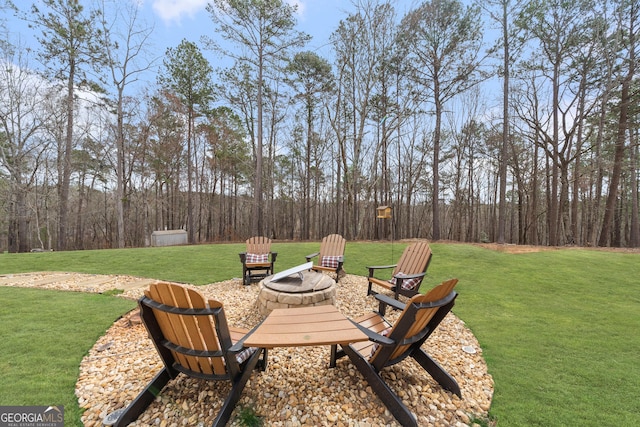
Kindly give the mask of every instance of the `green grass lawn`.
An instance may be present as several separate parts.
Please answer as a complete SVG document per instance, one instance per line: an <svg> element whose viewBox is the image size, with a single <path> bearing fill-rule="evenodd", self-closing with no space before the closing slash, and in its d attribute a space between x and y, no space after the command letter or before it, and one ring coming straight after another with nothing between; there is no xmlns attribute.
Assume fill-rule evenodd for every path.
<svg viewBox="0 0 640 427"><path fill-rule="evenodd" d="M81 359L119 316L135 307L134 301L94 294L33 289L0 287L0 369L3 384L0 388L0 405L40 406L63 405L65 410L65 425L80 425L81 412L74 393Z"/></svg>
<svg viewBox="0 0 640 427"><path fill-rule="evenodd" d="M460 297L455 311L472 329L484 349L484 354L495 382L495 392L491 412L502 426L640 426L640 404L636 387L640 380L640 369L637 362L640 346L637 332L640 328L640 255L581 250L565 250L513 255L468 246L446 245L433 250L446 261L432 264L434 276L457 269L460 280Z"/></svg>
<svg viewBox="0 0 640 427"><path fill-rule="evenodd" d="M640 426L640 406L637 390L640 379L638 356L640 352L640 254L571 249L522 254L509 254L463 244L432 244L434 255L422 291L450 277L459 277L459 296L454 312L464 320L479 340L496 384L491 413L500 426ZM76 412L75 424L79 425L79 410L74 405L73 390L81 357L119 314L126 312L134 304L113 297L44 291L0 288L0 334L0 368L11 370L12 388L0 387L0 405L17 404L50 405L63 403L67 412ZM241 276L241 267L237 254L245 248L240 244L215 244L179 247L23 254L0 254L0 274L36 271L70 271L101 274L124 274L198 284L204 284ZM400 257L404 243L349 243L346 250L345 267L348 273L366 276L366 265L392 264ZM274 243L272 249L278 252L276 272L303 262L304 255L318 250L319 243ZM65 317L85 306L99 305L104 312L91 318L79 312L80 321ZM65 362L66 370L58 372L58 359L66 353L73 353ZM28 307L50 305L48 314L31 312ZM21 341L40 332L49 338L54 332L56 340L43 338ZM32 359L31 350L36 340L43 350ZM51 391L51 395L35 395L33 388ZM42 381L29 380L36 372L43 377ZM21 333L20 324L30 324L29 329ZM55 295L56 304L47 304L51 295ZM16 401L14 396L24 396L24 400Z"/></svg>

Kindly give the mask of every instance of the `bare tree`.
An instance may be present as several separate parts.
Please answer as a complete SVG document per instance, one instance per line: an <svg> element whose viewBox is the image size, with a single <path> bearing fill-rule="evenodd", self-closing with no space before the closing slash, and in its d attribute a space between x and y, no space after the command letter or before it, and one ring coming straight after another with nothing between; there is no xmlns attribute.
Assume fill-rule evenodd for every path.
<svg viewBox="0 0 640 427"><path fill-rule="evenodd" d="M640 158L639 149L638 131L637 126L637 119L634 128L630 130L631 152L630 165L629 169L631 193L631 209L629 246L635 248L640 246L640 224L638 184L637 176Z"/></svg>
<svg viewBox="0 0 640 427"><path fill-rule="evenodd" d="M218 187L218 215L214 216L214 211L209 211L207 219L207 236L228 240L236 236L237 211L234 207L239 186L247 182L250 174L250 151L246 139L246 131L242 125L242 120L228 107L219 107L208 113L208 121L200 127L210 148L207 159L210 170ZM211 208L215 206L213 201L207 206ZM215 195L215 186L212 191Z"/></svg>
<svg viewBox="0 0 640 427"><path fill-rule="evenodd" d="M339 175L337 179L343 182L340 192L344 188L346 203L337 200L345 208L340 214L341 218L340 223L344 225L347 238L359 238L363 219L360 200L368 177L365 172L365 159L370 159L377 148L374 141L369 138L371 121L380 126L383 118L380 114L385 108L381 102L376 116L376 90L379 84L379 70L385 58L390 59L389 49L393 43L393 32L390 32L395 14L390 2L368 1L356 4L356 11L340 22L338 27L331 36L331 41L336 54L336 96L331 109L330 121L338 142Z"/></svg>
<svg viewBox="0 0 640 427"><path fill-rule="evenodd" d="M536 0L528 3L518 19L518 24L537 45L528 66L540 69L551 90L549 127L541 123L535 125L548 156L550 172L548 217L549 245L556 246L560 241L560 227L564 205L560 200L562 193L561 185L566 185L567 177L562 175L563 171L568 171L569 160L575 153L573 149L574 137L580 118L572 117L574 111L564 105L573 105L577 98L575 94L579 91L571 88L578 85L579 81L573 72L571 60L580 49L584 48L587 38L585 34L590 25L590 13L593 3L589 0L570 2L551 2L544 0ZM566 96L573 96L573 99L562 99Z"/></svg>
<svg viewBox="0 0 640 427"><path fill-rule="evenodd" d="M307 35L294 30L295 21L294 16L296 8L280 0L215 0L206 7L219 34L239 48L235 51L226 49L209 38L204 39L208 46L233 58L242 64L249 64L255 69L256 105L257 112L256 123L256 158L254 196L254 211L252 227L252 233L256 235L263 234L263 92L265 81L265 71L267 67L279 67L282 62L290 53L291 49L302 46L310 39Z"/></svg>
<svg viewBox="0 0 640 427"><path fill-rule="evenodd" d="M42 10L34 4L31 9L33 17L28 19L43 32L38 38L41 48L41 60L55 78L63 80L66 84L66 109L67 119L65 136L59 170L59 200L58 219L59 223L57 244L58 250L65 250L67 246L67 237L69 221L69 195L72 166L72 152L74 144L74 124L77 86L79 82L88 83L92 81L86 73L92 67L97 67L105 62L102 51L96 42L101 40L96 30L97 11L84 12L84 7L76 0L42 0L46 9Z"/></svg>
<svg viewBox="0 0 640 427"><path fill-rule="evenodd" d="M184 122L176 112L182 103L168 91L162 91L149 99L147 124L149 128L145 133L145 143L147 153L144 160L144 168L152 177L152 186L155 194L154 199L155 205L153 211L152 228L156 230L177 228L182 222L179 213L179 190L181 183L181 172L185 159L183 145L185 135Z"/></svg>
<svg viewBox="0 0 640 427"><path fill-rule="evenodd" d="M513 44L517 42L517 29L513 24L513 18L518 15L523 4L521 0L489 0L488 4L499 9L495 12L489 11L490 18L497 23L501 31L501 38L497 43L502 49L502 65L500 70L503 81L503 88L502 99L503 103L502 120L502 143L500 153L501 160L499 164L499 208L498 219L497 242L501 244L505 243L505 235L507 211L506 191L507 183L507 167L509 155L510 133L510 110L509 106L510 90L511 64L518 48Z"/></svg>
<svg viewBox="0 0 640 427"><path fill-rule="evenodd" d="M312 163L312 155L315 136L313 127L319 102L322 95L331 88L331 67L329 63L314 52L301 52L295 55L287 70L293 74L290 83L296 92L295 96L303 106L306 125L306 141L304 157L305 161L304 168L303 205L302 214L303 222L302 239L309 239L311 222L311 200L310 193L312 189L311 185L313 172Z"/></svg>
<svg viewBox="0 0 640 427"><path fill-rule="evenodd" d="M638 29L638 20L640 16L640 8L637 2L629 2L629 6L621 9L621 16L627 15L625 32L624 47L627 53L624 63L626 73L622 80L618 121L618 125L615 142L613 167L609 184L609 190L606 201L605 210L598 246L606 246L613 240L614 246L619 246L620 242L611 238L613 217L617 202L621 177L626 149L626 139L630 124L629 119L629 110L632 98L631 87L636 72L635 55L637 49L635 36Z"/></svg>
<svg viewBox="0 0 640 427"><path fill-rule="evenodd" d="M207 110L214 97L211 79L213 70L211 66L194 43L183 40L178 47L168 49L166 58L164 62L164 68L167 74L160 74L158 80L177 96L186 108L187 112L187 184L188 188L187 195L187 206L188 223L187 230L189 242L195 244L195 223L194 219L195 211L193 204L193 141L196 116L201 114Z"/></svg>
<svg viewBox="0 0 640 427"><path fill-rule="evenodd" d="M42 102L48 90L46 82L30 70L27 51L20 46L14 49L5 45L0 47L2 54L0 70L0 169L7 172L9 187L9 246L9 252L26 252L30 249L29 245L27 197L30 193L40 166L40 159L48 144L42 140L42 129L45 118ZM0 176L5 175L0 171Z"/></svg>
<svg viewBox="0 0 640 427"><path fill-rule="evenodd" d="M476 6L464 6L459 0L431 0L423 3L404 17L402 21L402 36L408 46L413 73L414 84L423 91L424 100L430 100L434 106L435 124L433 140L433 164L432 211L433 217L432 238L436 240L440 239L440 159L442 118L445 103L470 88L480 83L482 79L480 50L482 46L482 33L481 16Z"/></svg>
<svg viewBox="0 0 640 427"><path fill-rule="evenodd" d="M115 97L116 109L116 128L115 132L116 140L116 192L115 196L117 229L117 248L125 248L125 223L124 205L127 183L126 179L125 150L125 125L126 113L124 109L126 89L136 82L140 73L146 71L151 67L152 61L148 59L147 46L154 27L140 27L139 12L139 7L130 2L125 4L112 0L101 0L102 33L110 80L116 91Z"/></svg>

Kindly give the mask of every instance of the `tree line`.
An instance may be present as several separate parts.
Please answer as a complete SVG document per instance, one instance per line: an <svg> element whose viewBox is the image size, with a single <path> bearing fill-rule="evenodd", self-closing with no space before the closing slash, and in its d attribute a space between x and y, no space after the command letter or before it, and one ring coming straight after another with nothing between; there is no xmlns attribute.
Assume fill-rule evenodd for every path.
<svg viewBox="0 0 640 427"><path fill-rule="evenodd" d="M186 229L189 243L243 240L255 234L283 240L318 239L335 232L351 240L419 238L542 245L638 246L638 86L635 62L638 0L517 1L493 0L475 3L452 0L427 0L400 15L391 1L358 0L330 35L331 58L306 49L311 37L297 30L296 8L281 0L213 0L205 7L212 22L212 34L171 47L157 60L150 49L154 27L144 24L134 3L109 0L44 0L22 9L6 0L0 6L2 66L0 76L0 249L14 252L146 246L154 230ZM23 45L14 23L26 23L40 42L35 50ZM214 68L203 53L211 51L226 57L230 66ZM391 219L376 218L379 206L392 207ZM142 75L156 73L156 83L142 85Z"/></svg>

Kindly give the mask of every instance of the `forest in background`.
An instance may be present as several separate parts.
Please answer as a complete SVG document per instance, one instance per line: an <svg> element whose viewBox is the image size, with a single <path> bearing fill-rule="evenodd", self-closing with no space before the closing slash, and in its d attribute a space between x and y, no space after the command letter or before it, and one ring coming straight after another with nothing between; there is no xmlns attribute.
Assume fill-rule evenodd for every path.
<svg viewBox="0 0 640 427"><path fill-rule="evenodd" d="M331 59L305 49L310 37L296 29L295 7L281 0L212 0L207 7L213 33L198 40L184 40L155 61L147 45L153 31L139 20L135 3L106 0L46 0L20 10L7 0L0 3L0 50L3 62L0 74L0 251L59 250L147 246L154 230L186 229L189 243L241 241L255 234L282 240L308 240L339 232L350 240L421 238L557 246L561 245L638 247L638 83L635 62L638 0L515 1L493 0L475 3L452 0L425 0L400 17L391 1L362 0L353 3L355 12L345 15L330 36ZM23 47L11 24L23 20L40 36L37 52ZM215 68L202 53L209 49L229 59L230 67ZM156 71L155 85L136 85L140 73ZM391 219L375 218L379 206L392 206Z"/></svg>

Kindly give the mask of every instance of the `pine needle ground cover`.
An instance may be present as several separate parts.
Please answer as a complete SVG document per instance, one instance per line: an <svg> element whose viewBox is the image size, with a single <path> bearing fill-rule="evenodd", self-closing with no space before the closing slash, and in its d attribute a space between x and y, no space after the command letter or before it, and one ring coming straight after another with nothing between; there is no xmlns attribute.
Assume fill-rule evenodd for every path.
<svg viewBox="0 0 640 427"><path fill-rule="evenodd" d="M637 359L640 349L637 333L640 328L640 254L577 249L565 249L516 254L496 251L473 245L432 243L434 254L422 291L450 277L459 277L459 297L454 312L466 322L480 342L496 386L491 414L500 426L601 426L605 425L628 426L640 425L640 402L637 398L637 386L640 382L640 369ZM245 249L242 243L177 247L27 254L0 254L0 274L36 271L67 271L100 274L123 274L198 284L210 283L241 276L241 265L237 254ZM81 358L118 315L125 313L133 306L111 307L110 301L123 302L115 297L85 295L81 298L99 298L97 305L106 305L110 311L101 319L70 319L52 330L76 334L80 324L89 326L92 331L82 342L68 342L62 353L72 347L75 354L66 371L54 374L59 364L49 341L36 339L47 351L32 358L29 351L31 342L10 344L24 358L22 370L35 369L43 371L44 382L26 383L18 376L11 381L13 390L0 389L0 405L13 404L12 396L30 396L35 388L56 392L54 396L42 395L37 400L57 399L71 410L78 365ZM399 259L405 243L349 242L345 252L345 268L348 273L366 276L366 266L392 264ZM305 262L304 255L318 251L319 243L274 243L272 249L278 252L276 272ZM32 335L40 328L48 328L52 320L22 310L5 321L8 305L3 304L0 327L3 339L14 335L18 324L33 323ZM20 294L26 290L0 288L1 299L50 301L50 291L30 290L28 295ZM81 304L74 293L56 293L56 305L70 307ZM0 367L4 369L14 359L2 342L0 349Z"/></svg>

